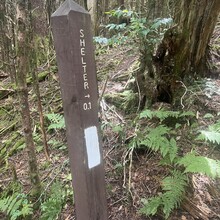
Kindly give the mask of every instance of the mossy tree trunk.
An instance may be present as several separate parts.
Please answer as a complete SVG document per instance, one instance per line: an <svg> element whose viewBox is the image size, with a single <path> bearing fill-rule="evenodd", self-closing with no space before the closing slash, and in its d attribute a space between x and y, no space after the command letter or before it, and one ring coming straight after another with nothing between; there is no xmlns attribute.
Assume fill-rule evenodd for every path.
<svg viewBox="0 0 220 220"><path fill-rule="evenodd" d="M32 11L33 13L33 9L32 5L31 0L27 0L28 2L29 22L29 30L28 34L29 40L29 59L30 65L29 63L30 69L30 70L33 82L33 88L34 92L36 95L38 109L40 122L40 126L42 135L42 139L44 147L45 156L48 161L50 161L49 152L49 148L47 142L46 129L45 131L44 120L43 109L41 101L40 91L38 79L37 70L37 53L36 55L37 50L37 46L35 45L37 40L36 40L34 35L35 29L34 21Z"/></svg>
<svg viewBox="0 0 220 220"><path fill-rule="evenodd" d="M17 42L17 78L16 76L17 84L17 89L19 98L21 115L22 117L23 131L25 139L27 154L29 165L29 171L30 179L32 186L32 194L34 197L40 195L41 188L41 184L39 176L36 156L35 147L32 134L32 129L30 113L28 98L28 90L26 80L26 75L29 71L28 64L28 53L29 55L27 41L28 43L27 29L27 25L26 4L27 4L26 0L17 0L16 12L17 26L18 30L17 37L18 37Z"/></svg>
<svg viewBox="0 0 220 220"><path fill-rule="evenodd" d="M190 79L190 81L197 76L204 76L211 72L211 68L209 62L209 42L216 24L220 10L220 0L186 0L178 2L174 19L176 25L167 30L162 41L159 45L154 55L149 55L147 47L142 53L141 58L141 64L139 73L137 75L137 81L139 85L143 100L148 99L148 105L158 101L167 102L177 104L179 95L177 91L181 91L182 83L185 80Z"/></svg>

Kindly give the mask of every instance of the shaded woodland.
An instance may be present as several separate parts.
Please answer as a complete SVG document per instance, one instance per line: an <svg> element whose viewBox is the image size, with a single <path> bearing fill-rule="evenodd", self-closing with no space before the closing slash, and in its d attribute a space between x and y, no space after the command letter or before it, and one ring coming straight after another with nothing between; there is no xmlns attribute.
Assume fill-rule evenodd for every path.
<svg viewBox="0 0 220 220"><path fill-rule="evenodd" d="M79 0L75 1L90 12L91 16L99 93L98 107L105 167L105 177L109 219L141 220L150 219L215 220L220 219L220 80L220 0L188 0L184 1L172 0L129 0L111 1ZM17 219L66 220L75 219L74 193L70 171L64 116L59 84L59 77L51 29L51 14L65 1L61 0L1 0L0 5L0 160L0 219Z"/></svg>

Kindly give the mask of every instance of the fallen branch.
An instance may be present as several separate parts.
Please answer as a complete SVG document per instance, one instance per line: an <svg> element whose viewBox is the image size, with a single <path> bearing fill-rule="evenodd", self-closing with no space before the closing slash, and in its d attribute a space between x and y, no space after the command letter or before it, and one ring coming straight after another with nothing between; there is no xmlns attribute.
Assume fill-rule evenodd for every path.
<svg viewBox="0 0 220 220"><path fill-rule="evenodd" d="M215 214L215 213L211 212L213 211L208 208L209 207L200 206L196 204L192 201L186 197L187 198L184 198L182 205L183 208L187 211L196 219L209 220L211 216Z"/></svg>
<svg viewBox="0 0 220 220"><path fill-rule="evenodd" d="M7 98L7 97L15 92L13 89L7 89L0 87L0 99L2 99Z"/></svg>

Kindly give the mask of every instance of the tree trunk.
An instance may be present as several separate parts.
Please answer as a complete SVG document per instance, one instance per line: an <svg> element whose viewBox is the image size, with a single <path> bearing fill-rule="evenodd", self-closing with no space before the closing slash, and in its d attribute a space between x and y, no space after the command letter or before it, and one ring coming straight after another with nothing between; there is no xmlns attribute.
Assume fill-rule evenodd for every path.
<svg viewBox="0 0 220 220"><path fill-rule="evenodd" d="M88 9L87 0L84 0L84 6L87 11Z"/></svg>
<svg viewBox="0 0 220 220"><path fill-rule="evenodd" d="M0 3L0 39L1 57L1 67L5 74L9 74L11 78L11 81L14 82L15 75L14 74L11 60L12 50L12 35L9 23L13 24L12 23L14 22L9 21L10 19L13 20L10 15L8 10L7 9L7 2L4 0Z"/></svg>
<svg viewBox="0 0 220 220"><path fill-rule="evenodd" d="M97 1L95 0L87 0L87 5L89 13L90 13L93 27L93 34L96 36L98 32L97 21Z"/></svg>
<svg viewBox="0 0 220 220"><path fill-rule="evenodd" d="M179 25L175 28L168 34L172 34L176 35L174 42L168 35L164 41L168 41L169 45L171 42L171 47L167 44L167 48L173 58L174 56L174 74L178 76L178 75L184 78L185 74L195 73L199 75L204 75L205 71L209 70L209 66L207 64L207 57L209 50L209 43L217 21L220 10L220 0L212 0L192 1L181 1L181 12L175 16L175 22Z"/></svg>
<svg viewBox="0 0 220 220"><path fill-rule="evenodd" d="M154 102L161 101L176 104L178 105L178 92L182 86L182 81L197 76L204 76L211 71L208 58L209 52L209 42L216 24L220 10L220 0L184 0L179 3L180 7L176 8L177 13L175 15L174 22L177 24L171 28L166 32L162 41L158 47L155 56L146 59L146 52L148 49L142 54L141 67L137 77L137 81L140 85L140 89L142 96L148 99L148 104ZM145 67L148 73L144 75ZM143 86L143 77L145 81ZM149 87L149 81L151 85Z"/></svg>
<svg viewBox="0 0 220 220"><path fill-rule="evenodd" d="M32 4L30 0L28 0L29 21L29 34L28 32L29 38L29 55L30 69L33 81L33 88L34 92L36 95L38 110L40 122L40 126L41 130L43 143L44 147L45 156L48 161L50 161L48 144L47 143L47 139L46 132L44 124L44 118L42 105L41 100L40 91L37 73L37 56L36 54L37 48L35 44L37 44L35 42L37 41L34 36L34 30L35 30L33 22L32 9Z"/></svg>
<svg viewBox="0 0 220 220"><path fill-rule="evenodd" d="M26 27L27 19L25 5L26 7L26 0L17 0L16 15L18 28L17 53L17 87L20 104L22 120L24 136L25 138L26 148L28 156L29 168L30 179L32 186L32 194L34 197L39 195L41 190L41 185L39 176L35 148L32 134L32 130L30 114L28 98L28 91L26 81L26 75L28 72L28 61L27 32Z"/></svg>

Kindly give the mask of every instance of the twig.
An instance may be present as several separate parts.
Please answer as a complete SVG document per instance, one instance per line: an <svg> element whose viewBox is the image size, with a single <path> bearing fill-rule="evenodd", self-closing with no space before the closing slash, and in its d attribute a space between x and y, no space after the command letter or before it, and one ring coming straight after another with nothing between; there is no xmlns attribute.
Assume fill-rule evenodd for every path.
<svg viewBox="0 0 220 220"><path fill-rule="evenodd" d="M126 152L123 163L124 171L123 187L124 188L126 188L126 163L129 161L130 161L129 165L128 184L128 190L131 196L132 200L135 200L132 198L134 198L133 194L131 190L132 187L131 186L132 169L133 161L133 153L135 148L134 145ZM126 160L127 156L130 159L128 160Z"/></svg>
<svg viewBox="0 0 220 220"><path fill-rule="evenodd" d="M131 183L132 171L133 157L133 152L135 147L133 146L135 145L133 145L130 151L129 156L130 163L129 166L129 175L128 179L129 177L128 184L128 189L130 194L132 198L133 201L133 194L131 190Z"/></svg>
<svg viewBox="0 0 220 220"><path fill-rule="evenodd" d="M64 164L65 164L67 160L65 160L62 165L60 169L52 179L47 185L44 189L43 191L35 203L35 204L40 200L44 193L45 192L46 192L49 187L53 182L56 178L61 172L63 170ZM56 169L55 167L54 170Z"/></svg>
<svg viewBox="0 0 220 220"><path fill-rule="evenodd" d="M124 172L123 184L123 188L126 188L126 163L129 161L127 160L126 159L129 154L130 150L129 148L126 152L125 156L124 157L123 164L124 170L123 174Z"/></svg>
<svg viewBox="0 0 220 220"><path fill-rule="evenodd" d="M109 206L111 207L118 203L126 198L126 196L125 196L121 198L116 201Z"/></svg>
<svg viewBox="0 0 220 220"><path fill-rule="evenodd" d="M185 85L182 81L175 81L181 83L182 85L185 89L184 93L181 98L180 101L181 99L181 105L183 110L185 107L185 105L183 103L183 99L187 93L188 91L187 87Z"/></svg>
<svg viewBox="0 0 220 220"><path fill-rule="evenodd" d="M65 220L67 220L71 219L72 215L73 214L69 214ZM75 220L75 217L73 217L73 220Z"/></svg>
<svg viewBox="0 0 220 220"><path fill-rule="evenodd" d="M114 145L106 154L104 157L104 159L108 156L115 147Z"/></svg>
<svg viewBox="0 0 220 220"><path fill-rule="evenodd" d="M139 85L137 80L135 80L137 85L138 91L138 99L139 97L138 107L136 113L138 113L140 109L141 101L141 94Z"/></svg>
<svg viewBox="0 0 220 220"><path fill-rule="evenodd" d="M103 87L102 90L101 94L98 100L98 104L100 107L100 103L102 99L106 89L108 80L109 80L109 76L107 76Z"/></svg>
<svg viewBox="0 0 220 220"><path fill-rule="evenodd" d="M105 104L108 108L108 109L114 113L123 123L125 123L122 117L115 111L106 103Z"/></svg>
<svg viewBox="0 0 220 220"><path fill-rule="evenodd" d="M16 121L12 123L12 124L7 127L0 130L0 134L3 134L7 131L14 127L18 122L19 121Z"/></svg>
<svg viewBox="0 0 220 220"><path fill-rule="evenodd" d="M8 179L4 179L0 180L0 183L8 182L12 180L12 178L6 178Z"/></svg>

